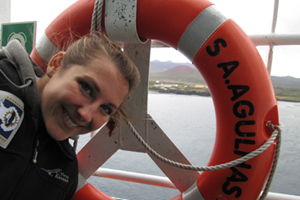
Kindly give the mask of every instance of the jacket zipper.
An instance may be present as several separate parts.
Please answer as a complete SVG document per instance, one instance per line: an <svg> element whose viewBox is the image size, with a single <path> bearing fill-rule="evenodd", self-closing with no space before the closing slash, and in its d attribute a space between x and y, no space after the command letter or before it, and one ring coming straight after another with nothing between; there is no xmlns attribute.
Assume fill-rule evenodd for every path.
<svg viewBox="0 0 300 200"><path fill-rule="evenodd" d="M36 143L33 157L33 163L37 164L35 163L37 163L38 151L39 141L40 140L36 139Z"/></svg>

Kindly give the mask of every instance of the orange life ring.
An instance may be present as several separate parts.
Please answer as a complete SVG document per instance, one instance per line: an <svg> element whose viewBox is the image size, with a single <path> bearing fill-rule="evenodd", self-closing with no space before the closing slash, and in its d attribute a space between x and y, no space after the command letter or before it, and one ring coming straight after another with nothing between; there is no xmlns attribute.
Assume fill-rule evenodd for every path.
<svg viewBox="0 0 300 200"><path fill-rule="evenodd" d="M265 125L269 120L278 125L278 116L277 103L271 82L265 66L253 43L249 38L233 20L224 17L216 11L212 3L206 0L139 0L137 6L137 30L139 37L159 40L183 52L193 63L198 69L204 78L211 92L216 114L216 139L214 147L208 166L211 166L237 159L261 146L270 136L272 132ZM276 143L273 143L267 150L251 160L231 168L212 172L203 172L189 192L184 191L173 199L184 199L190 197L194 199L256 199L262 191L271 167ZM74 33L73 38L89 33L91 21L95 0L79 0L67 9L52 22L45 32L47 37L55 47L65 47L64 38L69 37L69 28ZM33 49L31 56L41 67L45 69L46 58L39 54L39 49ZM46 45L41 48L47 49L50 45Z"/></svg>

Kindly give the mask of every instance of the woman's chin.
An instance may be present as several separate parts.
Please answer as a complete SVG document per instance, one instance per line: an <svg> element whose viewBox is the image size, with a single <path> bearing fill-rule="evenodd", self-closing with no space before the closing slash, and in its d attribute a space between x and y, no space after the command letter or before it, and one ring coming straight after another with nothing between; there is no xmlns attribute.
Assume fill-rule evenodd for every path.
<svg viewBox="0 0 300 200"><path fill-rule="evenodd" d="M62 130L58 130L53 128L49 128L49 130L47 127L47 131L50 136L55 140L58 141L62 141L70 137L69 136L66 132L65 132Z"/></svg>

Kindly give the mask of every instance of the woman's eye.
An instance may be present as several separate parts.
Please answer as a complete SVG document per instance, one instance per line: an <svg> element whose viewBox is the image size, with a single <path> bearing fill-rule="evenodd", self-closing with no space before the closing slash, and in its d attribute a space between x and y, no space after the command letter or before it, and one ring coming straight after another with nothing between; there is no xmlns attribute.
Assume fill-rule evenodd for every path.
<svg viewBox="0 0 300 200"><path fill-rule="evenodd" d="M109 106L103 105L100 106L100 107L106 114L111 115L112 114L112 110Z"/></svg>
<svg viewBox="0 0 300 200"><path fill-rule="evenodd" d="M92 90L90 86L86 83L82 82L79 83L83 91L87 93L88 95L92 96Z"/></svg>

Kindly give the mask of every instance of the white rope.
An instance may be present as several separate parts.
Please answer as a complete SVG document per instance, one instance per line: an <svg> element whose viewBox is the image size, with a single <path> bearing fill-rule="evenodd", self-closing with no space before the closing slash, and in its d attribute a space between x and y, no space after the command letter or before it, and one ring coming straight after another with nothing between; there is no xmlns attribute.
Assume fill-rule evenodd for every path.
<svg viewBox="0 0 300 200"><path fill-rule="evenodd" d="M91 35L95 32L96 26L98 31L100 34L101 32L101 26L102 12L103 4L103 0L96 0L95 3L93 12L91 25L90 34Z"/></svg>
<svg viewBox="0 0 300 200"><path fill-rule="evenodd" d="M280 128L276 126L276 127L270 138L260 147L252 152L240 158L226 163L213 166L201 166L201 167L177 162L164 157L159 154L147 144L135 129L129 120L125 119L124 119L129 128L135 136L141 143L146 149L148 151L157 158L164 162L176 167L178 167L184 169L192 170L197 171L214 171L229 168L240 164L249 160L258 155L267 149L274 141L280 132Z"/></svg>
<svg viewBox="0 0 300 200"><path fill-rule="evenodd" d="M273 179L277 165L279 157L281 141L281 130L279 126L271 124L273 122L269 122L265 125L273 130L273 132L271 136L262 146L248 154L240 158L226 163L213 166L196 166L177 162L164 157L159 154L147 144L135 129L131 123L128 119L124 118L125 121L131 131L146 149L148 151L154 156L160 160L166 163L179 168L197 171L214 171L232 167L238 165L247 161L258 155L264 151L273 143L277 136L277 143L274 156L272 168L269 175L268 180L265 186L262 194L260 198L260 200L264 200L267 195Z"/></svg>

